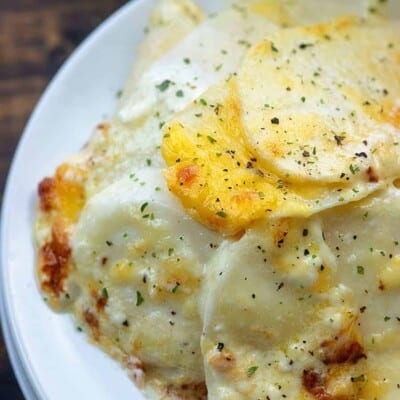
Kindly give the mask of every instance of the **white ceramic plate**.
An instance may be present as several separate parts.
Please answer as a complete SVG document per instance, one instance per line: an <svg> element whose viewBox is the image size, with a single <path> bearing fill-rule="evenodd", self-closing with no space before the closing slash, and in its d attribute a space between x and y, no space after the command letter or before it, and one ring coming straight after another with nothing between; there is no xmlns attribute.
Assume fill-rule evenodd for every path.
<svg viewBox="0 0 400 400"><path fill-rule="evenodd" d="M78 151L87 140L95 125L113 112L116 102L116 92L123 87L133 61L136 47L142 38L148 15L157 0L137 0L129 3L118 11L105 22L79 47L57 75L39 102L24 132L11 167L6 188L2 212L1 241L1 261L0 282L2 325L13 366L25 396L28 400L113 399L142 399L140 393L119 365L87 341L86 336L76 330L69 315L56 314L49 309L41 298L36 285L34 270L35 260L32 239L32 226L37 184L43 177L51 174L59 163L69 155ZM224 0L201 0L200 4L209 12L215 12Z"/></svg>
<svg viewBox="0 0 400 400"><path fill-rule="evenodd" d="M157 0L138 0L128 4L117 12L98 28L79 48L60 71L39 102L24 132L11 168L5 193L2 214L0 287L2 323L5 337L16 374L27 399L55 400L86 399L104 400L108 399L137 400L142 398L132 382L118 364L95 347L88 344L85 336L77 332L69 315L54 314L41 298L35 282L34 267L34 249L32 241L32 226L37 184L43 177L52 173L57 165L67 156L79 150L88 138L94 126L112 112L116 102L116 92L123 87L134 57L135 49L142 38L148 14ZM197 0L209 12L217 11L225 0Z"/></svg>

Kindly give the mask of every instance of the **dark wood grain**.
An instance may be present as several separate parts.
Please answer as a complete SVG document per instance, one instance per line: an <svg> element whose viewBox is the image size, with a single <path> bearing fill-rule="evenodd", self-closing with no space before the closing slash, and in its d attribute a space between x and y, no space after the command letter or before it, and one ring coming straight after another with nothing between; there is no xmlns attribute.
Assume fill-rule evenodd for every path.
<svg viewBox="0 0 400 400"><path fill-rule="evenodd" d="M0 0L0 152L0 206L2 201L3 190L9 165L17 143L29 116L33 108L49 81L74 48L105 18L127 0ZM11 369L2 337L0 335L0 399L15 400L23 399Z"/></svg>

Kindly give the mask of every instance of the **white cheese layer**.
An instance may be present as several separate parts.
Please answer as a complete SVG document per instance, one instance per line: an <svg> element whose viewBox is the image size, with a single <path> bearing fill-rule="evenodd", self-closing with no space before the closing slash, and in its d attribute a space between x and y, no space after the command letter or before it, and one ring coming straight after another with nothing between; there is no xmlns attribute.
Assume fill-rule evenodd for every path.
<svg viewBox="0 0 400 400"><path fill-rule="evenodd" d="M162 0L156 4L149 17L148 23L145 29L145 38L140 44L131 75L124 88L121 103L123 105L138 81L145 71L149 69L152 64L163 56L189 33L195 29L206 17L200 7L192 0Z"/></svg>
<svg viewBox="0 0 400 400"><path fill-rule="evenodd" d="M204 298L204 319L205 329L202 341L209 397L213 399L242 399L265 398L312 399L316 388L311 386L306 374L314 374L319 377L320 392L333 399L339 398L371 400L375 399L386 400L398 398L399 339L400 331L400 290L399 278L400 235L397 228L400 218L400 191L392 186L375 197L324 212L308 220L298 219L280 220L250 229L240 241L222 246L209 266L208 289Z"/></svg>
<svg viewBox="0 0 400 400"><path fill-rule="evenodd" d="M158 378L168 382L178 384L203 381L202 359L199 343L199 335L202 329L198 305L198 298L204 274L203 266L214 253L221 239L189 218L179 204L167 191L159 169L148 169L119 181L91 199L82 214L73 243L73 258L77 268L75 277L82 291L75 305L78 318L83 320L86 312L90 309L98 317L100 334L124 352L135 356L141 361L148 381ZM99 300L105 302L104 307L99 309Z"/></svg>
<svg viewBox="0 0 400 400"><path fill-rule="evenodd" d="M86 192L89 198L131 171L150 165L160 167L165 166L160 151L163 127L175 112L182 110L193 100L215 83L223 81L237 70L247 49L266 35L277 30L278 26L262 16L252 13L243 15L240 11L228 9L208 19L182 40L166 55L152 65L148 71L126 92L116 117L112 122L100 125L80 158L87 172ZM215 43L209 47L207 43Z"/></svg>

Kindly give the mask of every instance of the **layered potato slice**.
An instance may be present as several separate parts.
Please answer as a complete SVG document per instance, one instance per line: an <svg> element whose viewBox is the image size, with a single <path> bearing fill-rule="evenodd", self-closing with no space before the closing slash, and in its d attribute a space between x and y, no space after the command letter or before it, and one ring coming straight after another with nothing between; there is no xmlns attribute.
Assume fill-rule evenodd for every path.
<svg viewBox="0 0 400 400"><path fill-rule="evenodd" d="M283 31L254 47L246 59L238 77L239 96L241 100L244 127L248 140L268 167L273 171L291 181L339 182L345 180L353 182L364 181L367 175L371 181L398 176L399 170L397 142L400 131L400 82L397 78L400 70L400 24L387 22L374 26L361 24L349 19L342 19L333 24L313 26Z"/></svg>
<svg viewBox="0 0 400 400"><path fill-rule="evenodd" d="M36 227L36 237L40 253L38 269L40 283L47 301L54 307L62 308L65 302L65 295L68 291L68 274L74 267L71 257L71 242L81 210L91 198L117 181L143 168L164 166L160 150L162 136L162 127L174 112L182 108L213 83L223 80L237 69L244 53L251 43L242 41L243 37L256 43L267 33L278 28L275 24L269 22L263 17L252 15L243 16L240 11L228 9L215 16L178 43L175 48L150 67L150 71L144 74L133 86L129 86L122 100L116 115L112 121L99 124L93 136L81 152L67 160L54 176L44 179L39 188L40 204ZM171 0L161 2L154 14L169 21L192 18L195 6L189 7L188 2L176 1L175 14L171 16ZM75 219L65 218L60 203L70 207L75 204ZM219 37L221 47L205 49L202 44L215 37ZM67 186L77 188L70 192L52 189ZM216 54L224 61L220 68L215 62ZM143 108L143 95L152 100ZM166 25L173 31L175 26L172 22ZM203 78L197 73L201 70L205 71ZM133 113L131 117L125 120L126 113ZM137 112L137 104L142 108Z"/></svg>
<svg viewBox="0 0 400 400"><path fill-rule="evenodd" d="M234 0L230 0L229 3L241 8L243 12L250 11L266 16L274 22L285 25L286 27L324 22L346 15L356 15L370 19L378 19L384 17L389 17L393 18L399 16L399 12L395 4L397 0L354 0L350 1L346 0L322 1L316 0L241 0L240 4Z"/></svg>
<svg viewBox="0 0 400 400"><path fill-rule="evenodd" d="M394 187L390 187L366 199L322 212L309 219L293 218L280 219L253 227L237 242L223 245L209 266L208 285L204 297L204 333L202 341L209 398L234 400L245 399L297 399L356 400L393 399L398 397L399 343L400 328L399 319L400 286L399 275L400 239L397 227L400 216L400 191Z"/></svg>
<svg viewBox="0 0 400 400"><path fill-rule="evenodd" d="M325 1L321 4L316 0L244 0L239 3L235 1L228 1L230 5L218 14L210 16L200 27L189 34L174 48L148 69L133 75L132 84L128 84L118 114L120 119L125 122L131 122L144 114L159 101L163 101L173 112L177 112L211 86L222 81L231 74L235 73L241 62L244 51L263 38L282 28L317 23L327 22L344 15L355 15L371 20L377 20L387 7L386 3L379 0L355 0L350 2L345 0ZM187 27L186 19L191 23L198 22L201 18L201 14L194 5L188 5L186 0L173 0L176 4L169 9L187 10L183 17L172 19L167 11L171 1L165 0L160 9L153 13L151 28L157 39L150 34L151 46L143 45L147 48L154 45L162 34L162 29L174 25L179 33L182 24ZM170 82L167 87L185 93L176 106L176 100L167 93L154 91L154 87L166 81ZM165 42L162 48L170 47L167 32ZM141 57L148 63L146 59L148 52ZM165 11L164 16L159 16L161 10ZM141 78L136 82L137 75ZM209 47L207 43L214 43ZM138 64L142 64L141 58Z"/></svg>
<svg viewBox="0 0 400 400"><path fill-rule="evenodd" d="M359 199L396 178L399 173L398 120L398 88L400 26L396 23L381 23L367 26L352 18L331 23L301 28L282 30L251 49L237 75L224 84L210 89L171 121L164 131L163 155L168 167L166 178L170 189L179 198L190 214L207 226L224 234L232 235L244 230L253 222L272 215L287 216L308 216L319 210Z"/></svg>
<svg viewBox="0 0 400 400"><path fill-rule="evenodd" d="M168 391L185 394L190 388L204 393L204 376L199 338L202 327L198 299L203 280L204 266L213 255L221 242L220 236L206 229L188 217L176 199L170 194L158 169L149 168L122 179L90 199L81 216L72 245L76 269L69 279L76 285L76 290L69 291L69 298L80 327L84 327L107 351L124 363L139 385L156 388L162 394Z"/></svg>
<svg viewBox="0 0 400 400"><path fill-rule="evenodd" d="M189 214L207 226L226 235L240 234L254 221L275 215L287 215L308 216L317 210L337 204L356 200L361 198L376 188L377 184L368 182L355 186L350 186L344 182L334 186L328 182L323 185L294 185L266 168L255 149L247 141L243 126L236 81L232 79L224 85L211 89L183 112L175 117L175 119L165 130L162 149L164 158L169 167L165 175L170 190L179 198Z"/></svg>
<svg viewBox="0 0 400 400"><path fill-rule="evenodd" d="M163 57L155 63L146 71L133 89L125 99L118 112L118 116L121 121L129 124L141 118L145 118L156 109L165 118L182 109L211 86L224 80L238 69L245 53L250 47L267 35L280 29L281 25L274 23L264 16L251 12L244 12L240 9L234 8L228 8L209 18ZM215 42L213 46L206 45Z"/></svg>
<svg viewBox="0 0 400 400"><path fill-rule="evenodd" d="M146 37L140 44L132 72L124 88L120 104L123 105L126 99L131 93L140 78L151 66L154 63L166 54L181 40L196 28L205 19L205 15L202 9L195 3L191 0L163 0L157 4L150 14L148 23L146 27Z"/></svg>

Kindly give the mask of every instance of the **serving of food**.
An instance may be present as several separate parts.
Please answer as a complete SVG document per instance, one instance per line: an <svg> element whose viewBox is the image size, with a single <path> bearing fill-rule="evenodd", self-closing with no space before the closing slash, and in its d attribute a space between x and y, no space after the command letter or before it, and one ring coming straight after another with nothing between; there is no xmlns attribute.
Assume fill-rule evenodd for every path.
<svg viewBox="0 0 400 400"><path fill-rule="evenodd" d="M53 309L73 314L76 326L123 366L146 397L155 399L384 400L400 398L400 76L400 22L390 16L394 2L386 0L244 0L226 3L219 13L207 16L192 0L160 0L149 18L147 33L113 119L99 124L86 146L39 183L34 234L37 246L37 281L45 300Z"/></svg>

